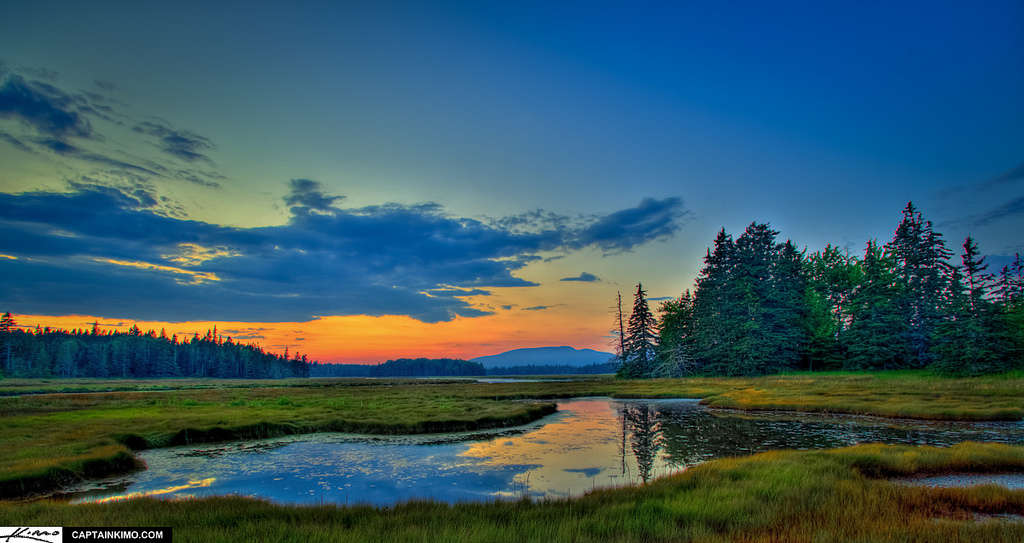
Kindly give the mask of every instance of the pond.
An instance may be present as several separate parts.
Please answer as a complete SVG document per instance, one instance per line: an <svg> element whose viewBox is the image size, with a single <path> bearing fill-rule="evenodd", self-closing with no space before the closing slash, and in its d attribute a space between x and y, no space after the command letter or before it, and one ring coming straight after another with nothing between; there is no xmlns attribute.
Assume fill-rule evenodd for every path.
<svg viewBox="0 0 1024 543"><path fill-rule="evenodd" d="M966 440L1024 444L1024 424L1017 422L945 423L863 417L796 414L752 414L708 409L691 400L615 400L604 398L586 398L559 402L559 412L529 425L496 431L404 436L376 436L324 433L263 440L156 449L138 453L149 468L118 479L89 483L69 496L73 502L107 501L136 496L182 497L233 494L260 497L283 503L393 504L415 498L451 502L579 495L594 488L642 482L717 457L738 455L779 448L830 448L866 442L949 445Z"/></svg>

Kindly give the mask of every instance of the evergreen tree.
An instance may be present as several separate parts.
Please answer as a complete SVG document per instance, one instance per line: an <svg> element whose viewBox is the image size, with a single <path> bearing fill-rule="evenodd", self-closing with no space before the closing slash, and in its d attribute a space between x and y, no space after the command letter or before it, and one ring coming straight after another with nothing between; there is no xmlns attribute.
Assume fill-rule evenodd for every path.
<svg viewBox="0 0 1024 543"><path fill-rule="evenodd" d="M860 284L862 270L858 259L830 244L822 250L811 254L805 259L804 272L807 282L804 299L805 311L805 329L807 336L807 347L804 354L806 369L838 369L842 367L844 354L842 350L840 338L850 325L850 311L849 302L855 287Z"/></svg>
<svg viewBox="0 0 1024 543"><path fill-rule="evenodd" d="M938 354L934 367L944 373L964 375L987 373L1008 369L1007 349L996 332L995 306L988 298L988 289L992 278L974 240L969 235L963 243L962 266L951 272L946 300L948 316L938 327L936 333L936 350Z"/></svg>
<svg viewBox="0 0 1024 543"><path fill-rule="evenodd" d="M908 355L906 338L908 326L898 302L902 293L894 271L893 256L873 242L868 242L861 264L862 281L854 290L850 299L851 325L843 338L847 354L844 368L853 370L892 369L902 367Z"/></svg>
<svg viewBox="0 0 1024 543"><path fill-rule="evenodd" d="M742 321L741 309L737 302L737 290L733 281L735 246L731 236L722 228L704 258L704 265L697 277L693 303L693 342L697 365L709 374L729 374L735 358L734 347L740 335L739 326Z"/></svg>
<svg viewBox="0 0 1024 543"><path fill-rule="evenodd" d="M620 376L630 378L643 378L652 376L656 360L656 321L649 308L646 298L646 292L642 289L642 285L638 283L634 299L634 306L628 322L625 338L625 350L622 366L619 371Z"/></svg>
<svg viewBox="0 0 1024 543"><path fill-rule="evenodd" d="M941 235L934 231L932 223L925 220L909 201L903 212L903 217L895 232L893 240L885 247L894 259L896 278L900 285L899 296L896 301L902 316L908 326L904 329L905 352L902 364L911 367L922 367L932 362L931 343L935 327L941 319L940 299L945 286L945 275L951 253L946 247Z"/></svg>
<svg viewBox="0 0 1024 543"><path fill-rule="evenodd" d="M125 332L102 332L97 326L78 330L56 330L38 327L31 331L17 330L12 318L8 326L9 332L0 334L6 345L10 345L12 353L10 367L5 369L5 374L21 377L107 377L140 378L184 376L195 377L258 378L307 376L310 363L306 357L298 357L293 362L265 352L259 347L241 344L229 339L214 343L212 331L204 341L197 333L191 342L179 343L175 335L168 339L166 333L142 332L136 325Z"/></svg>
<svg viewBox="0 0 1024 543"><path fill-rule="evenodd" d="M659 318L658 363L654 373L658 377L681 377L695 374L698 370L697 361L694 353L693 336L693 299L691 292L687 289L679 299L664 301L659 308Z"/></svg>
<svg viewBox="0 0 1024 543"><path fill-rule="evenodd" d="M0 335L3 341L4 371L5 375L11 375L13 372L13 341L12 330L15 328L16 324L10 312L5 312L0 319Z"/></svg>

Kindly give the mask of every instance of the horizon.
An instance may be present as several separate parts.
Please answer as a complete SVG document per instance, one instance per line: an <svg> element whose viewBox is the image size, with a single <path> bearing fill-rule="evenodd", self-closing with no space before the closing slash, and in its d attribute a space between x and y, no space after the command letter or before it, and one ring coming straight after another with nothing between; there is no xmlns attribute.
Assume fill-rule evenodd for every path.
<svg viewBox="0 0 1024 543"><path fill-rule="evenodd" d="M261 6L242 12L197 3L161 6L88 6L64 1L3 6L0 28L0 307L25 324L71 329L92 325L192 334L212 328L280 354L286 348L328 363L371 363L400 358L475 358L522 348L557 345L608 351L615 293L621 290L627 310L635 284L643 283L654 303L690 289L716 232L723 227L735 237L752 221L769 223L801 248L819 249L830 243L860 255L867 240L888 241L907 201L913 201L956 253L969 233L996 267L1024 247L1017 233L1024 229L1024 5L997 1L980 6L915 4L858 7L747 4L726 14L712 5L662 6L643 12L612 3L580 8L535 4L458 7L349 5Z"/></svg>

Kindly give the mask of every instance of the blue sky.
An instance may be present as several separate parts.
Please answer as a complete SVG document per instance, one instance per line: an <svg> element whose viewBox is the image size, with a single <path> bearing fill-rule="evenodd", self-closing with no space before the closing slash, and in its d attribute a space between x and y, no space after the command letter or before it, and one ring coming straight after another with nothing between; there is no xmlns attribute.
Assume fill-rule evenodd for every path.
<svg viewBox="0 0 1024 543"><path fill-rule="evenodd" d="M736 233L752 220L765 221L812 250L830 242L859 251L868 238L888 238L906 201L913 200L955 246L970 232L987 254L1008 255L1024 248L1024 4L996 1L980 3L694 3L690 5L618 3L301 3L176 4L9 2L0 7L0 188L6 213L30 213L33 221L5 222L8 238L0 252L18 257L25 281L52 267L54 292L6 283L0 300L24 314L80 314L159 321L242 320L237 313L298 322L318 315L402 315L428 322L457 318L485 319L509 306L541 308L570 319L604 312L615 291L642 279L655 296L675 295L692 281L705 247L720 227ZM243 242L257 235L290 237L289 251L311 251L311 239L346 244L353 257L308 277L286 274L282 258ZM186 292L204 300L213 286L246 296L298 296L270 311L260 304L235 313L183 302L180 311L163 313L145 292ZM57 293L91 271L96 284L109 286L112 269L138 287L129 298L97 310L103 300L65 300ZM89 201L105 213L102 233L83 234L80 223L57 220L58 203ZM160 240L132 243L117 220L160 223ZM213 257L191 261L182 256L201 230ZM346 273L367 289L356 299L331 283ZM49 241L30 246L14 242L26 228ZM363 223L365 237L336 229L347 221ZM598 345L603 330L594 316L591 341L582 346ZM449 255L423 240L449 239ZM215 274L222 282L198 280L187 272ZM326 260L307 252L306 271ZM491 291L455 298L451 289ZM265 270L261 277L244 277L245 270Z"/></svg>

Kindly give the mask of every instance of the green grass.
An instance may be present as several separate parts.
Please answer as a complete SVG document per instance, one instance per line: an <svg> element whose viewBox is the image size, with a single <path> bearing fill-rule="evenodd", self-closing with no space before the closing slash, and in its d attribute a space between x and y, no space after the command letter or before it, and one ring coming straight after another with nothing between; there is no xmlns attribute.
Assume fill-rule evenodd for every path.
<svg viewBox="0 0 1024 543"><path fill-rule="evenodd" d="M993 444L964 443L950 448L868 445L825 451L777 451L745 457L715 460L643 486L600 490L576 499L448 505L431 502L413 502L385 508L361 506L288 506L238 497L225 497L163 501L140 499L103 504L69 505L51 501L0 505L0 525L173 526L175 540L212 542L249 540L306 542L347 541L583 542L598 541L804 542L831 541L883 542L1018 542L1024 539L1024 523L974 519L976 514L1024 514L1024 493L995 486L943 489L903 486L879 477L957 471L1024 471L1024 448Z"/></svg>
<svg viewBox="0 0 1024 543"><path fill-rule="evenodd" d="M608 396L624 398L699 397L709 406L751 410L788 410L860 414L929 419L987 420L1020 420L1024 415L1024 373L962 379L939 377L928 372L803 373L753 378L706 378L623 381L607 377L584 378L578 381L482 384L463 381L332 379L265 381L195 379L147 380L0 380L0 391L21 391L25 394L0 397L0 496L19 496L53 490L71 481L122 472L136 466L130 450L196 442L268 437L278 435L324 431L379 433L416 433L462 430L523 424L553 411L554 405L536 400L588 396ZM56 393L70 387L89 393Z"/></svg>
<svg viewBox="0 0 1024 543"><path fill-rule="evenodd" d="M4 425L0 437L0 496L9 497L49 491L76 479L108 475L134 468L130 449L324 431L397 434L453 431L510 426L529 422L556 411L551 402L520 402L500 401L467 394L453 394L442 384L396 384L369 386L334 386L248 388L190 388L171 391L113 392L81 394L44 394L0 398L0 419Z"/></svg>

